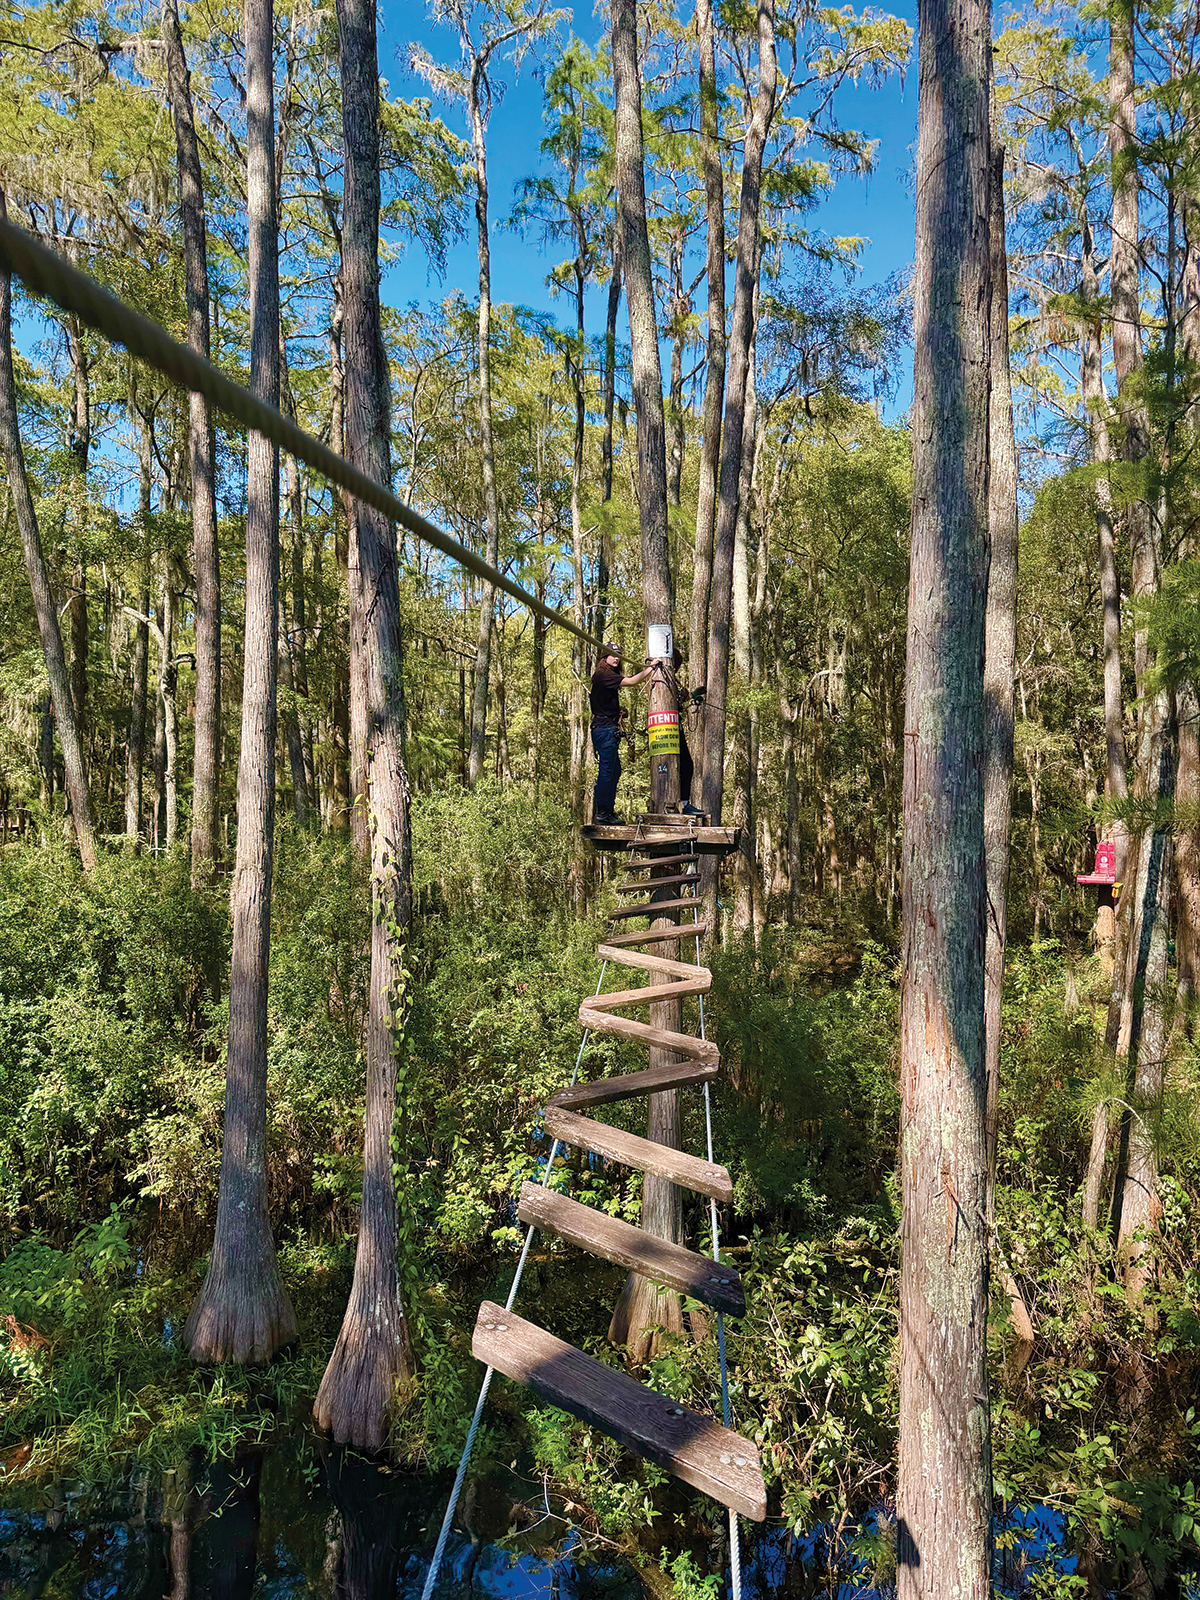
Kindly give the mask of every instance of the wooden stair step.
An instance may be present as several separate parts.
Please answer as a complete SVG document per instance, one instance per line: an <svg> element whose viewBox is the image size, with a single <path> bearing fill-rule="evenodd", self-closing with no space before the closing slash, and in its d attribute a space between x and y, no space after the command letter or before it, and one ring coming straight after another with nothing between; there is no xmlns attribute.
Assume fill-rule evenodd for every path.
<svg viewBox="0 0 1200 1600"><path fill-rule="evenodd" d="M693 885L699 883L699 876L693 872L639 882L625 882L617 885L617 893L643 893L681 884Z"/></svg>
<svg viewBox="0 0 1200 1600"><path fill-rule="evenodd" d="M554 1234L566 1242L711 1306L715 1310L742 1317L745 1313L745 1297L737 1271L669 1241L663 1240L611 1215L526 1180L519 1195L518 1220Z"/></svg>
<svg viewBox="0 0 1200 1600"><path fill-rule="evenodd" d="M586 1000L579 1008L579 1020L583 1027L595 1032L614 1034L635 1039L651 1047L658 1047L675 1051L692 1060L719 1062L719 1051L715 1042L657 1027L634 1018L620 1016L591 1006Z"/></svg>
<svg viewBox="0 0 1200 1600"><path fill-rule="evenodd" d="M700 964L679 961L656 955L644 954L609 943L604 943L596 947L596 953L601 959L636 969L673 974L682 978L691 978L707 974L711 983L711 971Z"/></svg>
<svg viewBox="0 0 1200 1600"><path fill-rule="evenodd" d="M596 848L625 852L632 845L643 848L682 843L693 845L702 853L725 853L743 847L742 830L736 827L718 825L686 830L666 824L634 822L623 824L586 824L580 829L584 838Z"/></svg>
<svg viewBox="0 0 1200 1600"><path fill-rule="evenodd" d="M475 1358L525 1386L551 1404L592 1425L638 1455L654 1460L666 1471L754 1521L764 1521L766 1511L765 1487L755 1446L718 1423L684 1407L563 1342L544 1329L486 1300L479 1309L471 1347Z"/></svg>
<svg viewBox="0 0 1200 1600"><path fill-rule="evenodd" d="M676 1088L702 1084L715 1078L719 1072L719 1061L699 1061L684 1060L629 1073L624 1073L562 1089L550 1097L548 1104L570 1110L628 1099Z"/></svg>
<svg viewBox="0 0 1200 1600"><path fill-rule="evenodd" d="M733 1199L732 1184L727 1170L721 1166L548 1104L544 1111L544 1127L551 1137L575 1147L583 1148L632 1168L653 1173L698 1193L726 1202Z"/></svg>
<svg viewBox="0 0 1200 1600"><path fill-rule="evenodd" d="M627 870L637 870L646 869L689 862L697 862L701 859L695 851L679 852L669 851L660 857L636 858L628 861L624 864Z"/></svg>
<svg viewBox="0 0 1200 1600"><path fill-rule="evenodd" d="M658 916L668 911L700 906L701 902L694 897L652 901L639 905L622 906L610 913L613 919L645 915Z"/></svg>
<svg viewBox="0 0 1200 1600"><path fill-rule="evenodd" d="M643 985L637 988L608 992L591 996L583 1003L591 1010L612 1011L631 1006L650 1004L707 992L711 987L711 974L706 968L693 971L686 979L668 983Z"/></svg>
<svg viewBox="0 0 1200 1600"><path fill-rule="evenodd" d="M626 948L641 944L665 942L707 934L712 930L712 924L704 921L680 924L676 926L606 935L604 946Z"/></svg>

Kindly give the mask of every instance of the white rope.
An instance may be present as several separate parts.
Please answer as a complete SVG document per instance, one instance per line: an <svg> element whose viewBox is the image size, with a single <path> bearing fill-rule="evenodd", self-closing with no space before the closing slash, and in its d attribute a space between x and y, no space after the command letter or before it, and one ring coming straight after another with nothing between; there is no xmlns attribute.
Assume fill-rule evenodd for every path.
<svg viewBox="0 0 1200 1600"><path fill-rule="evenodd" d="M741 1600L740 1532L737 1513L729 1508L730 1567L732 1600ZM731 1409L729 1396L727 1362L723 1320L723 1313L717 1311L717 1328L723 1423L726 1428L731 1428ZM707 1080L703 1086L708 1161L711 1165L714 1160L710 1089ZM720 1263L720 1247L717 1203L715 1197L710 1197L710 1216L712 1240L712 1260ZM704 997L701 993L698 997L700 1014L700 1038L705 1039ZM696 956L698 965L700 956L700 936L696 935Z"/></svg>
<svg viewBox="0 0 1200 1600"><path fill-rule="evenodd" d="M422 1593L422 1600L430 1600L440 1569L446 1544L461 1493L480 1420L495 1369L488 1365L484 1376L452 1489ZM525 1268L535 1229L531 1224L528 1229L504 1309L511 1312ZM576 1083L591 1031L585 1028L570 1081L571 1088ZM548 1186L560 1143L555 1139L540 1185ZM605 958L594 995L600 995L608 963Z"/></svg>
<svg viewBox="0 0 1200 1600"><path fill-rule="evenodd" d="M489 1366L485 1372L458 1468L422 1593L422 1600L431 1600L462 1489L482 1414L495 1368ZM732 1600L741 1600L740 1544L737 1513L729 1510ZM728 1429L731 1420L724 1332L722 1313L717 1312L717 1324L723 1420ZM532 1224L528 1229L504 1309L511 1312L522 1278L535 1229ZM714 1163L709 1085L706 1081L704 1088L706 1130L708 1161ZM716 1199L710 1197L713 1261L721 1262ZM576 1083L591 1031L585 1029L570 1081L571 1088ZM555 1139L540 1185L547 1187L561 1142ZM705 1039L704 1001L702 993L699 997L700 1011L700 1038ZM634 840L630 842L627 854L630 860L643 828L639 822ZM600 995L608 963L605 959L594 995ZM700 965L700 937L696 934L696 959Z"/></svg>

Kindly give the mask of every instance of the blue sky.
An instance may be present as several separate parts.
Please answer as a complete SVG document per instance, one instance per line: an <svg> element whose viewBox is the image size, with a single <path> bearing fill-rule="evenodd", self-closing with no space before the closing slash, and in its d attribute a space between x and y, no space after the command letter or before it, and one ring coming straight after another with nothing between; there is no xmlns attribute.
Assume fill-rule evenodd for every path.
<svg viewBox="0 0 1200 1600"><path fill-rule="evenodd" d="M896 76L880 88L844 87L839 104L839 122L880 141L875 172L867 179L843 178L830 197L807 219L809 226L833 235L865 236L859 282L866 285L910 268L913 255L913 203L911 177L916 127L917 83L915 56L903 84ZM492 299L551 311L561 319L568 315L566 303L554 301L544 281L553 260L534 244L496 226L510 211L516 182L539 169L539 144L543 136L540 88L533 59L527 57L515 84L506 65L502 70L509 83L503 98L493 112L488 134L492 232ZM407 69L408 39L417 38L438 61L455 60L457 44L451 30L430 24L427 11L414 28L421 0L383 0L379 41L380 69L394 94L409 97L429 92ZM456 288L472 301L477 295L477 259L473 214L466 235L448 253L444 280L430 278L424 258L410 253L387 273L383 292L393 304L434 300ZM574 12L573 31L592 47L599 42L606 23L602 18L581 7ZM465 136L465 121L458 106L441 104L437 111L455 131ZM598 332L604 314L597 294L590 309L590 332ZM893 8L916 28L915 2ZM894 408L903 412L909 401L907 376Z"/></svg>

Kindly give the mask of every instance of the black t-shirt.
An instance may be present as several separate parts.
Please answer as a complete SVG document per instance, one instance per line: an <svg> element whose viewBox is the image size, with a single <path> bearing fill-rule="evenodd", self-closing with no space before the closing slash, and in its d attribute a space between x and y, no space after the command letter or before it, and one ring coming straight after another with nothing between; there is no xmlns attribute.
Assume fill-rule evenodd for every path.
<svg viewBox="0 0 1200 1600"><path fill-rule="evenodd" d="M601 664L592 676L590 695L591 718L593 726L618 726L620 711L619 692L623 679L623 672Z"/></svg>

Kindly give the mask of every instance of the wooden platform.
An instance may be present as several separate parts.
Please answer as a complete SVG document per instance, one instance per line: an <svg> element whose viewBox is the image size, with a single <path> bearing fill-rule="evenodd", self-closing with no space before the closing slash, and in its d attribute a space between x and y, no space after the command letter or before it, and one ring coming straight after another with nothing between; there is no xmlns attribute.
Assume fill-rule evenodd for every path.
<svg viewBox="0 0 1200 1600"><path fill-rule="evenodd" d="M626 851L633 842L640 846L685 845L691 850L703 854L724 854L743 848L741 828L708 826L688 828L679 825L686 820L681 818L674 822L662 823L603 825L588 824L582 827L583 837L595 848L602 850Z"/></svg>
<svg viewBox="0 0 1200 1600"><path fill-rule="evenodd" d="M474 1357L534 1391L551 1404L596 1427L639 1455L653 1459L666 1471L755 1521L765 1520L766 1497L757 1448L744 1438L568 1345L540 1327L490 1302L482 1303L471 1343Z"/></svg>

